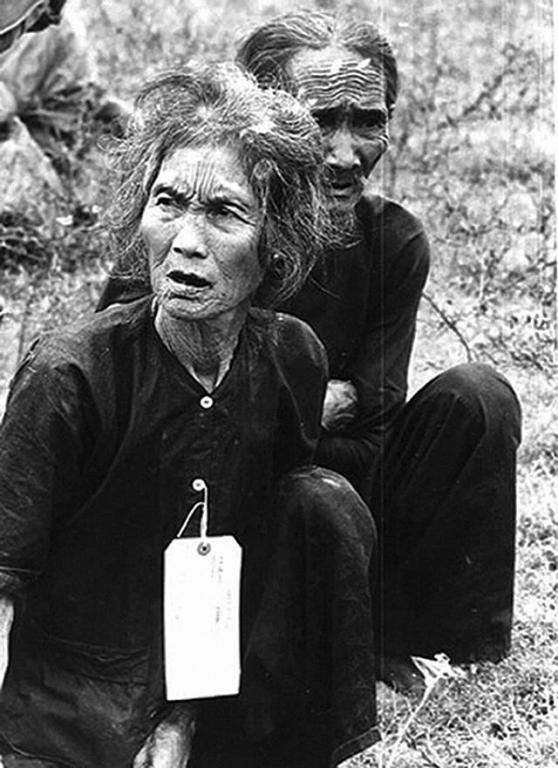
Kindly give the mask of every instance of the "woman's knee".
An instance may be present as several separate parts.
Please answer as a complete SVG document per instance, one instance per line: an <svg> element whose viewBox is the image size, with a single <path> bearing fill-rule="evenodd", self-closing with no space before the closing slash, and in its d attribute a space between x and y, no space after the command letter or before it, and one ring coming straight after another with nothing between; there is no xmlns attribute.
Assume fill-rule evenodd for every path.
<svg viewBox="0 0 558 768"><path fill-rule="evenodd" d="M306 529L314 528L323 533L329 530L346 538L354 538L360 541L369 540L372 547L376 543L375 525L368 507L353 487L344 477L333 471L315 466L295 470L284 476L278 484L277 497L283 515L294 515L299 523L303 524Z"/></svg>

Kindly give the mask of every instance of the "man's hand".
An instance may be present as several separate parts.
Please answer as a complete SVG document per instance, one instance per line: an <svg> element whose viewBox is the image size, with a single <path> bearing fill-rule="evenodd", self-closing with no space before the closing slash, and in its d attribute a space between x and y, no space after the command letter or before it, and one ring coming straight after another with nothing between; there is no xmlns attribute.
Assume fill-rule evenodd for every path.
<svg viewBox="0 0 558 768"><path fill-rule="evenodd" d="M9 661L9 642L10 632L13 620L14 610L12 599L7 597L0 597L0 688L1 690L7 670Z"/></svg>
<svg viewBox="0 0 558 768"><path fill-rule="evenodd" d="M189 760L195 728L195 710L190 704L183 704L176 707L168 718L162 721L148 738L134 759L133 768L186 768Z"/></svg>
<svg viewBox="0 0 558 768"><path fill-rule="evenodd" d="M355 419L358 408L358 397L356 388L352 382L332 379L328 382L323 407L321 424L323 428L331 432L335 432L341 430L349 425Z"/></svg>

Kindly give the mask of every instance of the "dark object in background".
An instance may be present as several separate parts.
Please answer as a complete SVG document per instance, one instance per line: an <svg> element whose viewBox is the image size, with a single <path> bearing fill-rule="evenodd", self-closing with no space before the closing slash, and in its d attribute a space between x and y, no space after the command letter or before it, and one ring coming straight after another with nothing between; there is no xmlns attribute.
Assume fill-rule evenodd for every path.
<svg viewBox="0 0 558 768"><path fill-rule="evenodd" d="M4 0L0 5L0 53L7 50L21 35L27 32L37 32L52 24L57 24L60 20L61 11L67 0Z"/></svg>
<svg viewBox="0 0 558 768"><path fill-rule="evenodd" d="M1 211L0 216L0 270L16 271L22 267L29 270L44 269L50 266L55 250L51 239L45 236L29 216L17 211Z"/></svg>
<svg viewBox="0 0 558 768"><path fill-rule="evenodd" d="M60 205L72 191L83 159L97 144L100 137L108 133L122 135L131 110L129 106L112 96L108 98L104 88L98 84L96 70L91 59L85 26L77 13L67 10L58 24L38 33L22 37L7 51L0 55L0 210L15 210L35 218L37 214L48 229L53 230L53 221L60 213Z"/></svg>

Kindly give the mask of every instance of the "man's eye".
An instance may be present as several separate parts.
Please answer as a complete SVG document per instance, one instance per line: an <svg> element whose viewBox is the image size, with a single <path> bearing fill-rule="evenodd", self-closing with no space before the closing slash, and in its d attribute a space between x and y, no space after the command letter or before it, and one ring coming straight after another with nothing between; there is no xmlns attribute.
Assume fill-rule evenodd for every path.
<svg viewBox="0 0 558 768"><path fill-rule="evenodd" d="M355 126L356 130L360 133L366 136L376 136L381 135L385 132L385 128L381 125L376 124L374 125L369 125Z"/></svg>
<svg viewBox="0 0 558 768"><path fill-rule="evenodd" d="M313 116L322 131L329 131L333 130L336 124L336 116L333 112L327 111L318 112L313 112Z"/></svg>
<svg viewBox="0 0 558 768"><path fill-rule="evenodd" d="M360 117L353 118L353 125L356 130L366 133L376 133L385 131L387 119L382 113L372 113L372 114Z"/></svg>

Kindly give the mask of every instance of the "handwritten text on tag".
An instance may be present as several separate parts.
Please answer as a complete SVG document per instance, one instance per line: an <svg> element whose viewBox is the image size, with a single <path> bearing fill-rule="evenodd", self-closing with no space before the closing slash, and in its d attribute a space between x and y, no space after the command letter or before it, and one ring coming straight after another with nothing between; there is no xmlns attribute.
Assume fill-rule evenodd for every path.
<svg viewBox="0 0 558 768"><path fill-rule="evenodd" d="M231 535L206 538L178 538L173 540L165 551L164 572L164 636L166 689L168 701L238 694L240 677L240 592L241 548Z"/></svg>

